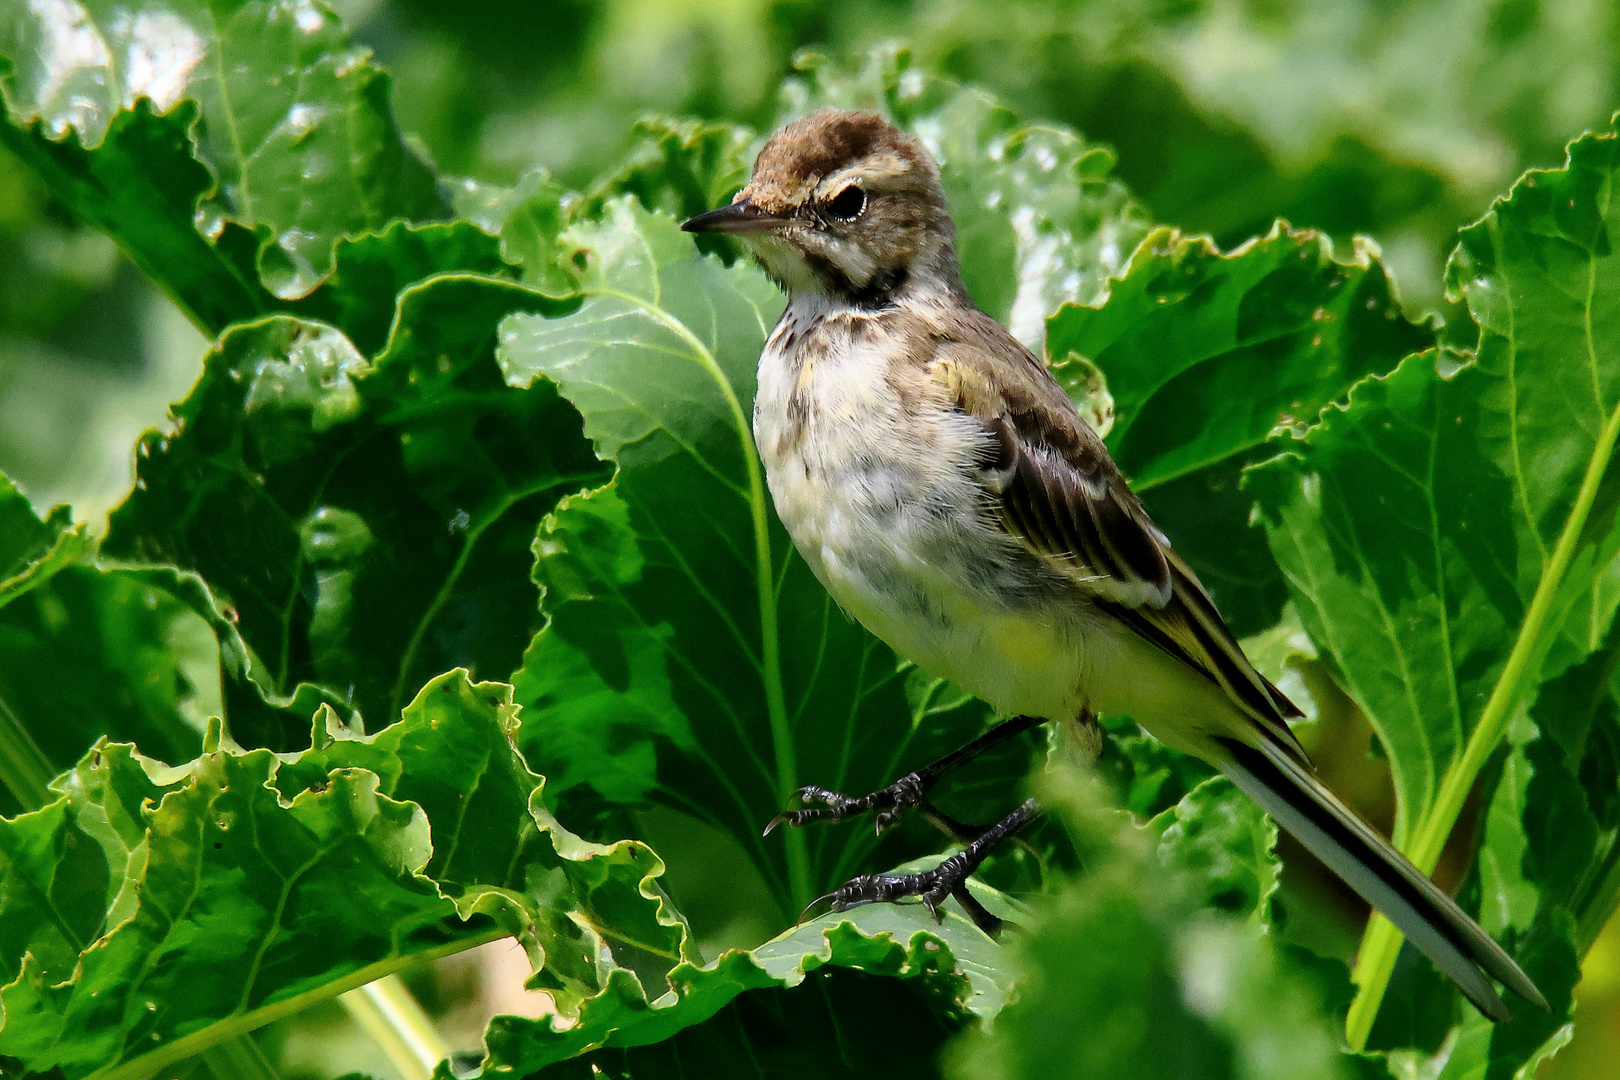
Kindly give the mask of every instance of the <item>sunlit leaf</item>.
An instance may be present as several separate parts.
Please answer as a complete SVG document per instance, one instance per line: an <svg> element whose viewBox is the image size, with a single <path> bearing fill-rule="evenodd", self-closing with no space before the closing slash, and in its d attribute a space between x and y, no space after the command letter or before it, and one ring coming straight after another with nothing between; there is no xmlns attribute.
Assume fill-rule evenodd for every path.
<svg viewBox="0 0 1620 1080"><path fill-rule="evenodd" d="M270 291L283 298L305 295L332 267L332 244L341 236L380 228L396 218L419 219L444 216L448 208L436 190L434 174L406 145L390 114L388 77L370 63L367 52L351 45L335 14L307 0L210 4L187 0L152 11L118 0L65 0L61 4L29 6L0 31L0 54L12 62L4 88L14 125L40 124L35 140L71 140L87 152L86 168L97 168L97 154L118 115L144 98L165 113L185 97L199 102L201 118L195 133L198 155L218 179L218 191L205 201L200 217L203 232L216 237L227 218L252 228L265 225L271 238L257 258Z"/></svg>
<svg viewBox="0 0 1620 1080"><path fill-rule="evenodd" d="M82 528L74 525L68 507L56 507L43 520L38 517L28 500L4 475L0 473L0 606L10 603L29 589L36 587L83 552L87 547Z"/></svg>
<svg viewBox="0 0 1620 1080"><path fill-rule="evenodd" d="M485 1037L489 1050L484 1075L530 1072L602 1046L625 1048L674 1043L675 1047L703 1041L717 1014L745 1017L776 1002L803 1001L799 987L821 987L820 994L833 995L838 987L853 986L891 995L906 1022L899 1039L910 1040L918 1029L939 1033L957 1029L969 1016L994 1017L1009 997L1014 977L1010 953L952 907L939 925L916 903L897 905L878 904L813 919L750 951L731 950L705 966L682 962L667 972L667 986L655 987L625 976L610 980L602 994L584 1004L575 1023L496 1017ZM1023 910L994 891L974 883L975 897L1000 916L1023 920ZM864 1028L851 1007L861 999L858 988L852 1001L828 999L828 1023ZM583 1061L607 1067L608 1062L659 1061L667 1050L645 1054L587 1054ZM849 978L850 970L898 982L885 992L877 984ZM923 1010L907 1002L920 996L931 1005Z"/></svg>
<svg viewBox="0 0 1620 1080"><path fill-rule="evenodd" d="M1330 409L1302 439L1282 439L1283 457L1250 473L1274 552L1288 579L1304 625L1373 724L1389 757L1398 797L1395 838L1421 867L1433 867L1473 782L1503 737L1514 711L1541 679L1562 671L1594 647L1613 617L1613 598L1599 588L1620 544L1613 496L1602 483L1620 425L1620 365L1608 279L1620 271L1607 237L1608 187L1617 167L1615 138L1590 136L1572 143L1567 169L1529 174L1482 222L1465 232L1449 276L1481 328L1476 361L1442 378L1433 353L1411 357L1393 375L1358 386L1346 410ZM1360 960L1365 997L1351 1023L1366 1025L1391 968L1398 936L1376 921Z"/></svg>

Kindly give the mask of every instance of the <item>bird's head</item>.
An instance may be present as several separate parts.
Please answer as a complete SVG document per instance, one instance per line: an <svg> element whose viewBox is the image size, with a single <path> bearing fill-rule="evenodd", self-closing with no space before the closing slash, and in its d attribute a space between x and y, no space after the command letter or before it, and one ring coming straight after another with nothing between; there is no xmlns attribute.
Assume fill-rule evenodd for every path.
<svg viewBox="0 0 1620 1080"><path fill-rule="evenodd" d="M777 129L759 154L750 180L731 204L690 219L682 227L688 231L735 233L743 238L768 274L793 296L814 292L866 305L884 302L918 274L945 275L947 287L955 280L955 257L951 242L954 229L935 164L921 146L877 113L827 108Z"/></svg>

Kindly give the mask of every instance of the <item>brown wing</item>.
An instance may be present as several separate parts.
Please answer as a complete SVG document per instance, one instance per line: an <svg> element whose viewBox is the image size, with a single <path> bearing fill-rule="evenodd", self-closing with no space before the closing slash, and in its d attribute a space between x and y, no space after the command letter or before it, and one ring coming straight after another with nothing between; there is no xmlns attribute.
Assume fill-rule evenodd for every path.
<svg viewBox="0 0 1620 1080"><path fill-rule="evenodd" d="M992 319L971 322L972 333L938 344L934 377L955 389L958 407L984 425L993 449L982 474L1003 526L1049 564L1074 579L1093 602L1136 630L1140 635L1222 687L1264 731L1305 762L1305 755L1285 720L1302 715L1296 706L1253 668L1194 574L1150 519L1101 442L1044 366Z"/></svg>

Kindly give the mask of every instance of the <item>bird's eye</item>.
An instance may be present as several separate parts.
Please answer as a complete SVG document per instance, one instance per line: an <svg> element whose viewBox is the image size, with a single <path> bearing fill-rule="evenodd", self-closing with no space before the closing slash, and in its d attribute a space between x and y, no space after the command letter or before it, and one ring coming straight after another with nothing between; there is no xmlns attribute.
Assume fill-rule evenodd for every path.
<svg viewBox="0 0 1620 1080"><path fill-rule="evenodd" d="M843 189L827 203L826 209L830 216L845 221L855 220L866 208L866 196L862 188L857 184L850 184Z"/></svg>

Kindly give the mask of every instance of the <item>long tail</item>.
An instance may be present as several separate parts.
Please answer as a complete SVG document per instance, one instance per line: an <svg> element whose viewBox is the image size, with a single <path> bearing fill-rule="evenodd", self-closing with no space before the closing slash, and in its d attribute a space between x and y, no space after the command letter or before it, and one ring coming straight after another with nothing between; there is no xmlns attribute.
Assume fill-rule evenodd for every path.
<svg viewBox="0 0 1620 1080"><path fill-rule="evenodd" d="M1234 740L1220 739L1230 758L1221 767L1229 778L1360 895L1380 911L1444 972L1482 1013L1497 1023L1510 1020L1510 1014L1482 969L1524 999L1546 1010L1545 999L1512 958L1440 889L1281 746L1264 745L1259 750Z"/></svg>

